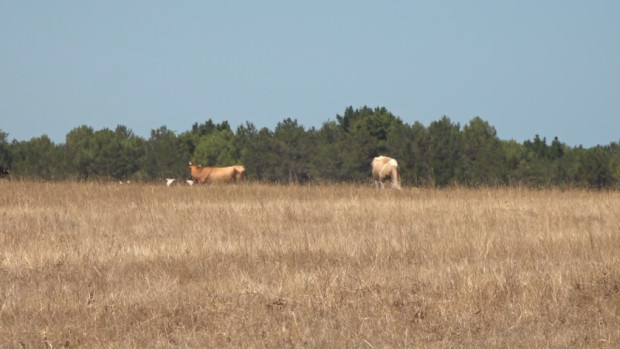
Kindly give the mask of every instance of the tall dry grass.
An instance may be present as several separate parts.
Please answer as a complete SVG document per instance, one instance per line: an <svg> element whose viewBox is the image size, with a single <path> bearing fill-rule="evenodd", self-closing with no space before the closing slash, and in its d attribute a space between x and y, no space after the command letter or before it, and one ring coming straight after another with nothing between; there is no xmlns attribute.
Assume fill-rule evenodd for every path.
<svg viewBox="0 0 620 349"><path fill-rule="evenodd" d="M181 186L16 182L0 181L0 347L52 348L71 347L105 348L288 347L444 348L449 347L619 347L620 339L620 193L609 192L508 189L407 189L397 191L347 185L296 187L249 184L238 186Z"/></svg>

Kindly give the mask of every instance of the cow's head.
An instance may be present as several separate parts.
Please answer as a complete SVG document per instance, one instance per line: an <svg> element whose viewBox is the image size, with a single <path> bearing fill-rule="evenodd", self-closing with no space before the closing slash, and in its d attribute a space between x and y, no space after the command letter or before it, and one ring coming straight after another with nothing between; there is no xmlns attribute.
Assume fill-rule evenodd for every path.
<svg viewBox="0 0 620 349"><path fill-rule="evenodd" d="M198 169L202 167L199 164L193 163L190 161L188 167L186 167L187 170L192 171L192 169Z"/></svg>

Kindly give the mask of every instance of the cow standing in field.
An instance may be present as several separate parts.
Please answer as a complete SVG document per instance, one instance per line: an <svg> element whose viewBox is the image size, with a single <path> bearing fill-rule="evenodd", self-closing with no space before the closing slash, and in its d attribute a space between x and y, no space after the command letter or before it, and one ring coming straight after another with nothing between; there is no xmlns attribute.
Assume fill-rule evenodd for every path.
<svg viewBox="0 0 620 349"><path fill-rule="evenodd" d="M9 177L10 173L8 169L9 168L3 167L5 166L0 166L0 178L2 178Z"/></svg>
<svg viewBox="0 0 620 349"><path fill-rule="evenodd" d="M240 183L244 180L245 172L245 168L241 165L237 165L225 167L207 167L209 166L202 167L197 164L194 164L190 162L187 168L190 172L193 180L201 184L208 183Z"/></svg>
<svg viewBox="0 0 620 349"><path fill-rule="evenodd" d="M373 179L377 188L383 188L384 182L388 181L391 182L393 188L401 189L400 182L400 173L398 168L398 164L396 160L386 156L379 156L375 157L371 163Z"/></svg>

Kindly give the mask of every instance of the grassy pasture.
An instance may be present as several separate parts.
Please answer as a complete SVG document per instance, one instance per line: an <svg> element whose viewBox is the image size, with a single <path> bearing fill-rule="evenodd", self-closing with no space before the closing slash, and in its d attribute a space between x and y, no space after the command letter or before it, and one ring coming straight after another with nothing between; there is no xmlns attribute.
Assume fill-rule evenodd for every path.
<svg viewBox="0 0 620 349"><path fill-rule="evenodd" d="M182 186L0 181L0 348L76 348L310 347L413 348L480 347L491 348L518 347L620 347L620 192L540 190L519 188L378 190L356 185L310 186L305 187L250 184L235 186Z"/></svg>

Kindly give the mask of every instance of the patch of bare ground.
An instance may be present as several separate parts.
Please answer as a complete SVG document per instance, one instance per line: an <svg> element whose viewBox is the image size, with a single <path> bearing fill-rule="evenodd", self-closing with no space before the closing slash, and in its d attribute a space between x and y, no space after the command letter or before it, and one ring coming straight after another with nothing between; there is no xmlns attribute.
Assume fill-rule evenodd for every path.
<svg viewBox="0 0 620 349"><path fill-rule="evenodd" d="M50 348L75 347L101 348L296 347L438 348L459 347L503 348L508 347L619 347L620 340L620 193L576 190L484 189L405 189L398 191L351 185L295 187L253 184L234 186L188 186L52 183L0 181L0 347Z"/></svg>

